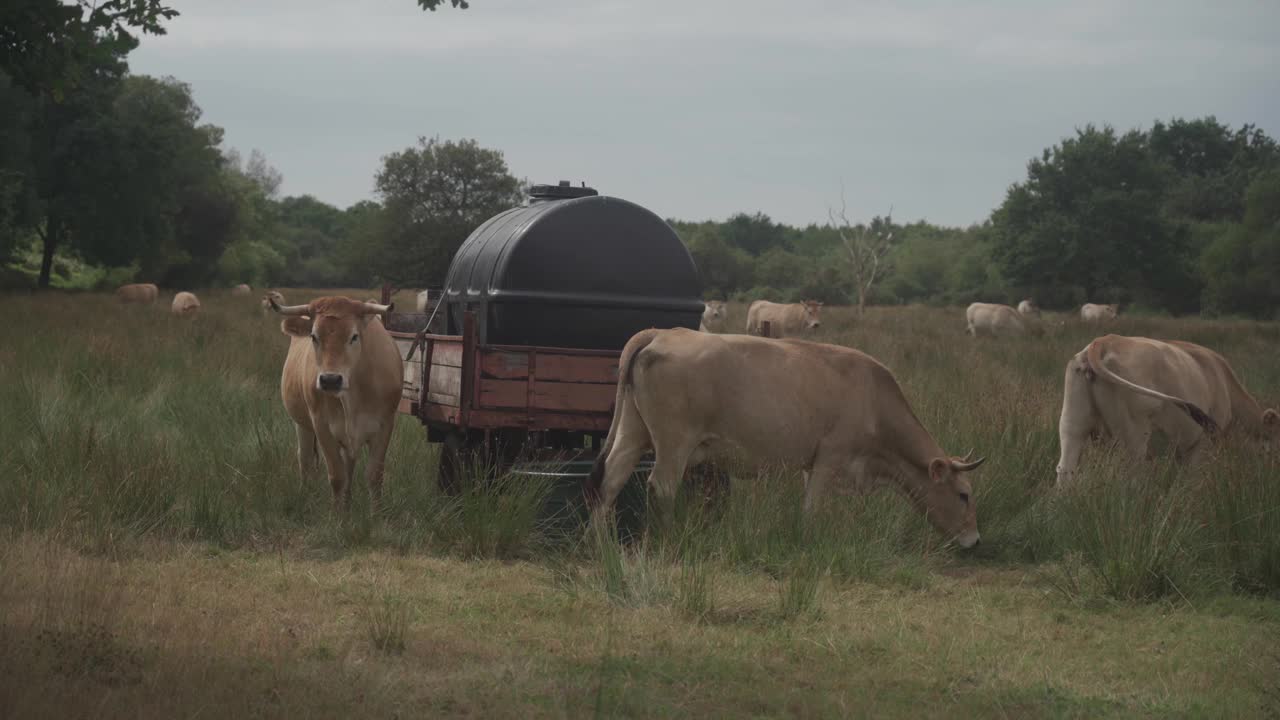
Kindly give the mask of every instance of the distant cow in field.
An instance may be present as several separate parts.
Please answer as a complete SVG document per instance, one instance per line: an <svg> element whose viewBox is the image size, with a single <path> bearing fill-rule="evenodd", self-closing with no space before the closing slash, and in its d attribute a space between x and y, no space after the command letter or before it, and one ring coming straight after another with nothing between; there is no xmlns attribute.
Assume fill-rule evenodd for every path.
<svg viewBox="0 0 1280 720"><path fill-rule="evenodd" d="M1179 459L1195 462L1204 451L1209 433L1239 426L1250 435L1275 443L1280 441L1280 415L1273 409L1263 409L1242 385L1227 361L1217 352L1188 342L1108 335L1094 340L1067 363L1059 428L1061 453L1055 481L1060 485L1072 478L1087 440L1093 432L1104 432L1117 440L1135 460L1147 458L1150 436L1155 429L1167 436Z"/></svg>
<svg viewBox="0 0 1280 720"><path fill-rule="evenodd" d="M264 313L270 312L272 308L272 300L277 305L282 305L285 303L285 299L283 295L276 291L269 291L262 297L260 304Z"/></svg>
<svg viewBox="0 0 1280 720"><path fill-rule="evenodd" d="M1025 299L1020 301L1017 307L1017 311L1022 315L1038 317L1041 315L1039 307L1030 299Z"/></svg>
<svg viewBox="0 0 1280 720"><path fill-rule="evenodd" d="M171 307L171 312L176 315L185 316L193 315L200 310L201 304L196 295L187 291L183 291L175 294Z"/></svg>
<svg viewBox="0 0 1280 720"><path fill-rule="evenodd" d="M252 294L252 289L250 285L246 284L241 284L234 287L230 293L234 296L246 296Z"/></svg>
<svg viewBox="0 0 1280 720"><path fill-rule="evenodd" d="M813 513L831 485L845 479L864 492L883 483L894 484L938 530L964 548L979 542L974 494L966 473L983 463L948 456L917 419L892 373L875 359L851 348L794 340L776 340L740 335L715 335L681 329L641 331L630 339L621 355L612 425L586 485L594 503L592 522L597 527L606 517L640 457L651 449L656 457L649 481L659 497L669 504L687 467L733 448L761 463L778 463L807 470L804 498L805 513Z"/></svg>
<svg viewBox="0 0 1280 720"><path fill-rule="evenodd" d="M966 310L967 332L975 337L979 335L1004 336L1032 334L1040 334L1044 331L1039 320L1033 316L1024 315L1010 306L990 303L971 303Z"/></svg>
<svg viewBox="0 0 1280 720"><path fill-rule="evenodd" d="M1088 322L1097 322L1114 320L1118 315L1118 305L1113 304L1103 305L1090 303L1086 303L1081 308L1080 314L1083 321Z"/></svg>
<svg viewBox="0 0 1280 720"><path fill-rule="evenodd" d="M377 316L389 312L393 306L353 300L345 297L321 297L305 305L283 306L273 302L272 309L285 316L281 329L291 339L281 378L281 395L285 408L296 425L299 470L304 480L315 473L317 449L323 455L336 510L344 513L348 507L357 454L364 447L369 448L365 475L374 509L379 505L386 452L390 442L401 393L402 363L398 350Z"/></svg>
<svg viewBox="0 0 1280 720"><path fill-rule="evenodd" d="M699 330L704 332L717 333L725 331L727 316L727 309L724 302L720 301L711 300L705 302Z"/></svg>
<svg viewBox="0 0 1280 720"><path fill-rule="evenodd" d="M418 313L425 314L429 307L430 298L429 291L425 289L416 294L416 309Z"/></svg>
<svg viewBox="0 0 1280 720"><path fill-rule="evenodd" d="M799 303L783 304L760 300L752 303L748 311L746 330L747 334L762 335L762 324L768 322L770 326L770 337L779 338L799 335L807 331L812 331L821 326L819 315L823 303L810 300Z"/></svg>
<svg viewBox="0 0 1280 720"><path fill-rule="evenodd" d="M120 287L116 290L116 294L120 301L127 303L150 303L155 302L158 298L158 288L155 284L145 283L140 284L127 284Z"/></svg>

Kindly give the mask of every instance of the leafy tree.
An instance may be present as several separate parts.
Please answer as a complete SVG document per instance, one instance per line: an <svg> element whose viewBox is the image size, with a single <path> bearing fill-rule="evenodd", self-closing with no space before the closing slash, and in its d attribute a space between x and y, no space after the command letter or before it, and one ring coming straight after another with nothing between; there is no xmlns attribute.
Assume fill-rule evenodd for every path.
<svg viewBox="0 0 1280 720"><path fill-rule="evenodd" d="M1235 131L1211 117L1193 120L1175 119L1166 124L1157 120L1152 126L1149 143L1152 156L1173 174L1166 196L1166 212L1172 218L1201 222L1240 222L1243 216L1246 190L1255 176L1280 163L1280 153L1275 142L1258 128L1247 124Z"/></svg>
<svg viewBox="0 0 1280 720"><path fill-rule="evenodd" d="M767 215L758 212L752 215L741 213L732 216L723 224L721 231L726 241L731 245L741 249L755 257L770 248L776 247L784 249L791 249L789 228L773 222Z"/></svg>
<svg viewBox="0 0 1280 720"><path fill-rule="evenodd" d="M519 183L510 173L501 152L483 148L474 140L449 141L421 138L418 145L384 157L382 168L375 177L376 192L382 198L384 211L380 220L380 258L375 268L381 277L396 283L427 285L442 283L453 255L473 229L493 215L521 203Z"/></svg>
<svg viewBox="0 0 1280 720"><path fill-rule="evenodd" d="M1257 176L1248 189L1245 202L1246 211L1243 223L1233 226L1206 248L1202 261L1207 283L1204 293L1206 306L1216 312L1239 313L1264 318L1274 317L1280 309L1280 169Z"/></svg>
<svg viewBox="0 0 1280 720"><path fill-rule="evenodd" d="M762 286L767 285L791 288L801 285L810 274L812 269L806 259L779 247L774 247L765 251L755 260L755 271L756 285Z"/></svg>
<svg viewBox="0 0 1280 720"><path fill-rule="evenodd" d="M752 258L743 250L731 246L725 241L717 223L687 224L679 231L688 248L701 277L705 295L709 297L728 298L735 292L751 287L753 280Z"/></svg>
<svg viewBox="0 0 1280 720"><path fill-rule="evenodd" d="M0 65L16 82L34 95L48 95L60 100L68 90L92 79L102 66L117 62L138 45L136 33L165 34L162 23L179 14L158 0L106 0L65 2L61 0L6 0L0 7Z"/></svg>
<svg viewBox="0 0 1280 720"><path fill-rule="evenodd" d="M1187 286L1185 239L1173 232L1161 213L1166 176L1148 151L1145 134L1135 131L1119 136L1110 126L1099 129L1089 125L1029 162L1027 181L1011 186L1002 206L993 214L995 256L1005 277L1016 286L1036 289L1048 305L1066 305L1085 299L1168 299Z"/></svg>
<svg viewBox="0 0 1280 720"><path fill-rule="evenodd" d="M82 77L78 90L59 103L47 94L36 97L36 120L32 125L32 183L40 202L43 223L37 227L42 246L39 286L48 287L55 252L69 242L76 246L93 242L95 228L102 215L111 211L115 205L111 196L117 177L112 168L125 153L113 124L113 105L123 79L124 65L118 58L111 58Z"/></svg>
<svg viewBox="0 0 1280 720"><path fill-rule="evenodd" d="M444 4L445 0L418 0L419 5L423 8L434 12L438 7ZM468 0L449 0L453 8L465 9L469 8Z"/></svg>
<svg viewBox="0 0 1280 720"><path fill-rule="evenodd" d="M34 223L38 208L34 192L31 138L31 124L36 111L35 102L27 92L15 85L6 73L0 70L0 107L5 109L0 115L0 265L10 259Z"/></svg>

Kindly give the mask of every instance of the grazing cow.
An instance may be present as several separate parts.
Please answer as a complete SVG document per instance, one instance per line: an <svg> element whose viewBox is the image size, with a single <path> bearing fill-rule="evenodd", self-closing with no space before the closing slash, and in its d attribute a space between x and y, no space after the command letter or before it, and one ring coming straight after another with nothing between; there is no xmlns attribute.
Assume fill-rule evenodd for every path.
<svg viewBox="0 0 1280 720"><path fill-rule="evenodd" d="M175 294L171 307L171 312L176 315L185 316L193 315L200 310L201 304L196 295L187 291L183 291Z"/></svg>
<svg viewBox="0 0 1280 720"><path fill-rule="evenodd" d="M1030 299L1025 299L1020 301L1017 307L1018 312L1023 315L1030 316L1039 317L1041 313L1039 307Z"/></svg>
<svg viewBox="0 0 1280 720"><path fill-rule="evenodd" d="M770 337L779 338L798 335L805 331L811 331L821 326L819 315L823 303L810 300L799 303L781 304L761 300L751 303L748 312L746 330L747 334L761 335L761 327L764 322L770 322Z"/></svg>
<svg viewBox="0 0 1280 720"><path fill-rule="evenodd" d="M987 334L993 336L1004 336L1030 334L1040 335L1044 329L1037 318L1022 314L1010 306L990 303L971 303L966 310L967 327L966 332L976 337L981 334Z"/></svg>
<svg viewBox="0 0 1280 720"><path fill-rule="evenodd" d="M291 339L281 378L281 395L285 408L296 425L299 471L304 479L313 476L317 450L323 455L336 510L345 513L349 503L357 453L367 445L368 457L365 475L375 511L380 500L383 469L401 394L402 362L394 342L377 316L390 311L393 306L353 300L345 297L322 297L304 305L284 306L271 302L272 309L285 316L280 326Z"/></svg>
<svg viewBox="0 0 1280 720"><path fill-rule="evenodd" d="M705 302L699 330L705 332L716 333L724 331L727 318L727 310L723 301L710 300Z"/></svg>
<svg viewBox="0 0 1280 720"><path fill-rule="evenodd" d="M276 291L268 291L263 297L260 302L261 307L264 314L271 311L272 306L273 299L276 305L283 305L285 301L284 295Z"/></svg>
<svg viewBox="0 0 1280 720"><path fill-rule="evenodd" d="M594 502L593 525L603 522L641 455L652 448L656 459L649 480L660 498L670 502L687 467L734 447L761 463L779 463L807 470L803 509L810 514L824 498L828 484L846 479L864 492L883 482L895 484L939 531L966 548L979 541L972 487L964 474L984 462L951 457L944 452L917 419L890 370L871 357L854 349L798 340L774 340L741 335L713 335L681 328L666 330L647 329L633 336L622 351L612 426L586 486Z"/></svg>
<svg viewBox="0 0 1280 720"><path fill-rule="evenodd" d="M251 294L252 290L251 286L247 284L242 284L235 286L231 291L232 296L246 296Z"/></svg>
<svg viewBox="0 0 1280 720"><path fill-rule="evenodd" d="M122 286L117 289L116 294L121 302L130 303L151 303L157 300L158 296L158 287L154 284L145 283L141 284L127 284Z"/></svg>
<svg viewBox="0 0 1280 720"><path fill-rule="evenodd" d="M1105 432L1122 444L1134 459L1146 459L1152 429L1158 429L1169 438L1178 458L1194 462L1204 450L1206 433L1238 426L1253 436L1280 442L1280 416L1274 409L1263 409L1242 385L1227 361L1219 354L1207 348L1187 342L1109 335L1096 339L1067 363L1062 406L1059 426L1061 456L1056 471L1059 485L1073 476L1086 441L1092 432Z"/></svg>
<svg viewBox="0 0 1280 720"><path fill-rule="evenodd" d="M425 289L416 294L416 309L418 313L423 314L427 312L429 305L429 290Z"/></svg>
<svg viewBox="0 0 1280 720"><path fill-rule="evenodd" d="M1081 320L1088 322L1096 322L1114 320L1118 314L1118 305L1113 304L1105 305L1086 303L1081 308Z"/></svg>

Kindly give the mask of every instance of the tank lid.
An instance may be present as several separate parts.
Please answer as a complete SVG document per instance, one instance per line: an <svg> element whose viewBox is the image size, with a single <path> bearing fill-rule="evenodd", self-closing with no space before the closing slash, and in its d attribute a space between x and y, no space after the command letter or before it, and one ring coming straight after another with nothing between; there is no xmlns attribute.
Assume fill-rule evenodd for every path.
<svg viewBox="0 0 1280 720"><path fill-rule="evenodd" d="M568 199L599 195L595 188L587 187L584 182L580 187L573 187L569 181L561 180L557 185L543 184L533 185L530 189L529 194L530 202L538 202L551 200Z"/></svg>

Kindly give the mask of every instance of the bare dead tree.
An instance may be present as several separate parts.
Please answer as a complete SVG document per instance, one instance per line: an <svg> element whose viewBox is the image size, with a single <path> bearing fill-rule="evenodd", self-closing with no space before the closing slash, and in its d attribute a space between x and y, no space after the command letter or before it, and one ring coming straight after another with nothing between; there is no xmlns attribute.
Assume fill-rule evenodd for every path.
<svg viewBox="0 0 1280 720"><path fill-rule="evenodd" d="M838 212L828 206L828 213L831 224L839 234L848 255L851 272L857 294L859 314L865 310L866 300L877 278L885 257L891 248L894 235L892 231L892 205L887 216L883 218L875 217L869 225L854 225L847 217L847 207L842 187L840 208Z"/></svg>

